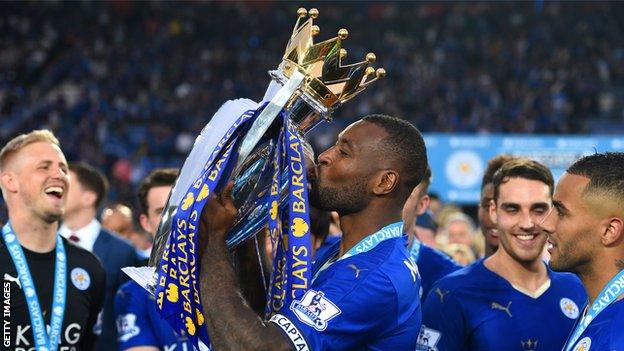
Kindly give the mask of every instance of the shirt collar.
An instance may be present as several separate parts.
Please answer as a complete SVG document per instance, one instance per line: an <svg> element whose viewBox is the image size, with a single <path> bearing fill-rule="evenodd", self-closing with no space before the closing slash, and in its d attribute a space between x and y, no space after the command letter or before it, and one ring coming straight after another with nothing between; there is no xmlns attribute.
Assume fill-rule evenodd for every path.
<svg viewBox="0 0 624 351"><path fill-rule="evenodd" d="M93 248L96 240L100 232L101 228L101 224L97 219L93 219L91 222L84 227L74 231L70 229L64 224L61 225L59 232L63 237L69 240L69 236L72 234L76 235L80 240L76 244L81 247L93 253Z"/></svg>

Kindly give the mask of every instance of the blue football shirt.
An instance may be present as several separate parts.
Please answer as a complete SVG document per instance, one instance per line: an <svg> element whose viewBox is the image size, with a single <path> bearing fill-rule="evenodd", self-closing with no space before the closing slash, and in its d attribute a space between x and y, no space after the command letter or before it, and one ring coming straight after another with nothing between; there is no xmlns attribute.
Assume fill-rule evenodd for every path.
<svg viewBox="0 0 624 351"><path fill-rule="evenodd" d="M185 336L177 336L170 325L160 316L153 296L132 280L121 286L116 295L115 302L115 312L117 323L119 347L120 350L125 350L132 347L141 346L153 346L165 351L191 351L195 349Z"/></svg>
<svg viewBox="0 0 624 351"><path fill-rule="evenodd" d="M586 295L579 279L574 274L553 272L549 268L550 286L546 285L540 295L534 298L514 288L508 281L485 267L481 259L441 279L434 285L423 306L423 325L419 338L419 350L445 350L514 351L550 351L561 350L580 312L579 307L585 303Z"/></svg>
<svg viewBox="0 0 624 351"><path fill-rule="evenodd" d="M591 322L571 350L575 351L605 350L608 351L624 351L624 300L619 300L608 306L594 319Z"/></svg>
<svg viewBox="0 0 624 351"><path fill-rule="evenodd" d="M329 251L333 248L335 248L336 242L340 242L341 236L336 236L330 235L326 237L326 238L319 248L316 250L315 255L314 257L317 258L326 257L328 252Z"/></svg>
<svg viewBox="0 0 624 351"><path fill-rule="evenodd" d="M409 249L410 256L417 264L421 278L421 282L422 290L420 299L423 304L433 284L443 277L462 268L446 254L438 250L425 245L415 239L410 248Z"/></svg>
<svg viewBox="0 0 624 351"><path fill-rule="evenodd" d="M335 243L333 248L315 262L314 271L322 267L326 268L318 273L310 288L300 300L295 300L290 306L286 306L271 318L272 322L282 329L292 342L296 350L414 350L421 322L421 308L419 300L420 279L416 265L410 258L405 246L407 241L402 237L384 240L371 250L339 260L327 266L328 261L337 254L340 242Z"/></svg>

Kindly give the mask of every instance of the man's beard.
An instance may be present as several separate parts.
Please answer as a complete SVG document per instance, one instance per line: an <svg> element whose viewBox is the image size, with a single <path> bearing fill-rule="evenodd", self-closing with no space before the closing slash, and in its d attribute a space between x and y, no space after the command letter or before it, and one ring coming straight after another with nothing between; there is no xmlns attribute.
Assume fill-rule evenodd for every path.
<svg viewBox="0 0 624 351"><path fill-rule="evenodd" d="M59 222L63 220L64 218L64 214L62 210L60 213L56 213L50 212L44 214L43 219L45 222L51 224L55 222Z"/></svg>
<svg viewBox="0 0 624 351"><path fill-rule="evenodd" d="M592 266L593 257L591 252L587 252L586 249L580 248L578 246L578 241L584 240L588 240L592 235L591 231L582 231L580 235L577 236L576 241L570 241L566 244L565 244L558 240L556 249L558 253L558 256L556 260L552 258L549 262L549 266L555 271L562 272L571 272L580 275L587 273L588 267Z"/></svg>
<svg viewBox="0 0 624 351"><path fill-rule="evenodd" d="M50 224L63 220L66 216L66 207L58 210L47 208L44 202L35 195L30 194L26 193L22 201L27 204L31 204L35 215L47 223Z"/></svg>
<svg viewBox="0 0 624 351"><path fill-rule="evenodd" d="M560 251L559 256L557 260L550 259L549 264L552 270L559 272L570 272L578 275L582 275L586 271L586 267L589 266L592 260L590 255L585 255L574 257L573 252L565 251Z"/></svg>
<svg viewBox="0 0 624 351"><path fill-rule="evenodd" d="M350 185L336 186L325 186L316 178L312 183L310 194L310 204L319 209L327 211L336 211L340 215L345 215L361 211L366 205L366 185L367 181L364 179L356 179Z"/></svg>

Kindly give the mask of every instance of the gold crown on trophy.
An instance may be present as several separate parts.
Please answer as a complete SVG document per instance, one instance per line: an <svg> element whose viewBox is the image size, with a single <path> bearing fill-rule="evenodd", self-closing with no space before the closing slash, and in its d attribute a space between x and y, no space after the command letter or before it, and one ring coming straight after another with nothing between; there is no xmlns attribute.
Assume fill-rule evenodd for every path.
<svg viewBox="0 0 624 351"><path fill-rule="evenodd" d="M327 111L331 111L343 103L349 100L368 87L372 83L385 75L385 71L382 67L375 70L371 65L376 59L375 53L367 53L365 60L353 64L343 65L342 61L348 53L342 46L342 41L346 39L349 32L345 29L338 30L337 37L314 44L313 37L320 33L320 28L312 23L318 16L318 10L313 8L308 11L304 8L299 8L297 12L298 18L281 63L278 69L289 79L295 70L305 75L305 81L302 90L323 106ZM301 24L302 20L309 15L308 19Z"/></svg>

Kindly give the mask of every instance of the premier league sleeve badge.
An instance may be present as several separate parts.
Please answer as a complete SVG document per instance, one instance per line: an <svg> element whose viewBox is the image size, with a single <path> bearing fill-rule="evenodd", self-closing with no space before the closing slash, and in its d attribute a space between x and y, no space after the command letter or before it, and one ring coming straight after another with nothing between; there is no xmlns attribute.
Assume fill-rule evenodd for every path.
<svg viewBox="0 0 624 351"><path fill-rule="evenodd" d="M291 310L300 321L310 326L319 331L324 331L327 327L330 320L338 315L342 312L333 302L326 298L324 293L321 291L308 290L300 300L293 301L290 307Z"/></svg>

